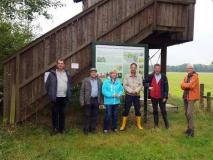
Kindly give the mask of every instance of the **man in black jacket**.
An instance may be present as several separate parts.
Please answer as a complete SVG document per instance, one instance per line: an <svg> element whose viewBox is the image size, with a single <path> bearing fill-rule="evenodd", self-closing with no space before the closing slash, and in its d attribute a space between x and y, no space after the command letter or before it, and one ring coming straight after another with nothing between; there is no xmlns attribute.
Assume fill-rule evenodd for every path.
<svg viewBox="0 0 213 160"><path fill-rule="evenodd" d="M154 72L148 76L147 82L149 83L149 97L151 98L153 109L154 123L154 127L157 128L158 126L159 117L158 116L158 105L159 105L165 125L165 126L168 130L169 126L169 125L167 117L166 104L168 97L168 93L169 89L168 80L165 74L161 73L161 67L159 64L155 64L154 67Z"/></svg>
<svg viewBox="0 0 213 160"><path fill-rule="evenodd" d="M62 133L65 131L65 108L68 101L71 96L71 76L67 70L65 70L65 64L63 59L58 59L57 62L56 69L50 71L50 72L46 81L45 86L46 90L50 100L53 105L52 108L52 119L53 133L51 134L55 134L59 132Z"/></svg>

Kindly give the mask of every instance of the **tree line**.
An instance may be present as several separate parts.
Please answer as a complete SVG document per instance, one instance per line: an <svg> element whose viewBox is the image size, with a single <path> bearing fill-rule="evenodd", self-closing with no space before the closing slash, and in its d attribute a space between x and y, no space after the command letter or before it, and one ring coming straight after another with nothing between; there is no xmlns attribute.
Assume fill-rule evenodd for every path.
<svg viewBox="0 0 213 160"><path fill-rule="evenodd" d="M195 71L200 72L213 72L213 64L208 65L202 64L195 64L194 67ZM167 71L170 72L185 72L186 70L186 68L187 64L181 64L183 65L171 66L173 65L168 65L167 67Z"/></svg>

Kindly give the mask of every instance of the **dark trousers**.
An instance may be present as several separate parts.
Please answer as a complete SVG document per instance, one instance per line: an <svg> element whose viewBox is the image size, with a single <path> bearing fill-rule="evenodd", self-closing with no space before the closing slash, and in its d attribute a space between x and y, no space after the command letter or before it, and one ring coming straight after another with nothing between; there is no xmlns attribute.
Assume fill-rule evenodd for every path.
<svg viewBox="0 0 213 160"><path fill-rule="evenodd" d="M141 97L137 96L126 95L125 98L125 105L124 109L123 116L128 116L129 114L130 109L133 103L134 106L135 112L136 117L137 116L141 116L140 109L141 107L140 102L140 98Z"/></svg>
<svg viewBox="0 0 213 160"><path fill-rule="evenodd" d="M166 127L167 127L168 129L169 125L167 117L166 104L166 102L163 102L163 99L155 99L153 98L151 99L152 103L153 109L154 123L155 127L158 127L159 116L158 115L158 105L159 105L163 119Z"/></svg>
<svg viewBox="0 0 213 160"><path fill-rule="evenodd" d="M85 105L84 108L84 131L92 131L96 130L98 115L99 106L98 102L98 98L91 98L90 103L90 104Z"/></svg>
<svg viewBox="0 0 213 160"><path fill-rule="evenodd" d="M64 97L57 97L56 100L57 101L53 103L52 110L52 123L53 129L58 131L61 132L65 129L65 110L67 102L67 99Z"/></svg>
<svg viewBox="0 0 213 160"><path fill-rule="evenodd" d="M117 129L118 113L118 109L119 105L105 105L106 109L105 111L104 124L104 130L109 130L110 122L111 119L112 121L112 130Z"/></svg>

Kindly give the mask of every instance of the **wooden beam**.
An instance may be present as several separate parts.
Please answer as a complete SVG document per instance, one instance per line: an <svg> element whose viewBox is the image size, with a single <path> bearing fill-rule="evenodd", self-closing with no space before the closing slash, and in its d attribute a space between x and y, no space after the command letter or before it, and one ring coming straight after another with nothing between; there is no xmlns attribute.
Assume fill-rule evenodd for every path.
<svg viewBox="0 0 213 160"><path fill-rule="evenodd" d="M166 74L166 69L167 71L166 67L167 69L167 46L163 46L161 49L161 72L165 74Z"/></svg>
<svg viewBox="0 0 213 160"><path fill-rule="evenodd" d="M212 105L211 101L212 97L211 99L211 92L207 92L207 111L210 112L211 112L211 103Z"/></svg>
<svg viewBox="0 0 213 160"><path fill-rule="evenodd" d="M204 88L205 90L204 84L200 84L200 105L201 109L204 109L204 96L203 98L204 94Z"/></svg>
<svg viewBox="0 0 213 160"><path fill-rule="evenodd" d="M138 34L132 38L127 41L127 43L140 43L143 39L147 37L153 33L152 26L154 25L151 24L149 25L142 30L141 33Z"/></svg>
<svg viewBox="0 0 213 160"><path fill-rule="evenodd" d="M18 112L20 109L20 99L19 84L19 80L20 76L19 78L20 72L20 55L17 55L16 58L16 75L15 88L16 86L15 90L16 92L15 94L16 98L16 102L15 106L16 104L15 119L18 120L20 119Z"/></svg>
<svg viewBox="0 0 213 160"><path fill-rule="evenodd" d="M157 2L161 3L165 3L178 4L187 5L191 4L195 4L196 2L196 0L157 0Z"/></svg>
<svg viewBox="0 0 213 160"><path fill-rule="evenodd" d="M167 26L163 25L165 26L161 25L157 25L156 27L156 31L172 32L180 32L181 33L185 31L185 27L171 26Z"/></svg>

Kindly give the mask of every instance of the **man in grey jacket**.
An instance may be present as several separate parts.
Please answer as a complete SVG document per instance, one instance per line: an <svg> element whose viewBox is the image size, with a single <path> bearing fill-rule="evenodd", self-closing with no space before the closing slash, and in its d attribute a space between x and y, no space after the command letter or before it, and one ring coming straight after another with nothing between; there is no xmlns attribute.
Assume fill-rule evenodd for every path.
<svg viewBox="0 0 213 160"><path fill-rule="evenodd" d="M90 76L86 78L83 80L80 92L80 103L84 108L84 128L83 130L86 135L89 133L87 132L91 132L95 133L96 132L96 128L98 115L99 106L102 102L102 94L101 96L102 90L102 82L100 78L98 78L96 68L91 68L90 71Z"/></svg>
<svg viewBox="0 0 213 160"><path fill-rule="evenodd" d="M51 70L46 81L45 86L47 93L52 104L53 104L52 109L52 119L53 133L51 134L54 134L59 133L57 132L63 133L65 129L65 108L68 101L71 96L71 76L67 70L65 70L65 64L63 59L58 59L57 62L56 69Z"/></svg>

